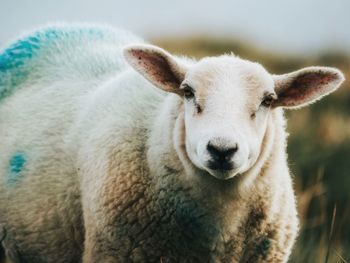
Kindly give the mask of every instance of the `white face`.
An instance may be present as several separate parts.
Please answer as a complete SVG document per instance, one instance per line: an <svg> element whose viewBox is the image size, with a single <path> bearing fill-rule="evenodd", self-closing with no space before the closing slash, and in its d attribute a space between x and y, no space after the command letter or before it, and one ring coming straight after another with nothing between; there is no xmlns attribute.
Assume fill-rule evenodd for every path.
<svg viewBox="0 0 350 263"><path fill-rule="evenodd" d="M218 179L227 179L251 169L259 155L267 124L271 99L276 97L273 80L270 74L260 65L230 56L219 57L203 59L189 68L181 85L185 92L184 98L186 139L186 148L188 156L195 166L206 171Z"/></svg>
<svg viewBox="0 0 350 263"><path fill-rule="evenodd" d="M227 179L249 170L255 163L260 154L270 112L276 107L297 108L307 105L336 90L344 80L343 74L335 68L321 67L310 67L282 75L271 75L259 64L247 61L231 55L206 58L194 63L178 59L162 49L149 45L138 45L124 48L124 56L131 66L157 87L165 91L178 94L184 100L185 130L185 151L193 165L219 179Z"/></svg>

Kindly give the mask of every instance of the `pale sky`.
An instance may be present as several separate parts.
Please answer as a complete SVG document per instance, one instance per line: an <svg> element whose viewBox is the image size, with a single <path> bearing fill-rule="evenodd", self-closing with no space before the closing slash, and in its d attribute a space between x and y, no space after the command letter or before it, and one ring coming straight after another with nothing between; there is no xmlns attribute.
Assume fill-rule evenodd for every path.
<svg viewBox="0 0 350 263"><path fill-rule="evenodd" d="M213 1L197 0L121 0L4 0L0 0L0 44L14 37L20 32L53 21L95 22L111 24L113 26L124 27L146 38L157 37L192 35L222 36L252 41L256 46L266 50L273 50L304 53L330 49L350 51L350 0L241 0L217 0Z"/></svg>

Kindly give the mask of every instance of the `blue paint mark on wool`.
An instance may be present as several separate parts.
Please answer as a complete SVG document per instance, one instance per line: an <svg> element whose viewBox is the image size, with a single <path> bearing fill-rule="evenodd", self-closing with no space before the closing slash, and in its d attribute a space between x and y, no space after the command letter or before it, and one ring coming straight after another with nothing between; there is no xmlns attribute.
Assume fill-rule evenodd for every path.
<svg viewBox="0 0 350 263"><path fill-rule="evenodd" d="M27 61L32 58L35 53L35 51L39 49L39 40L36 36L32 36L20 40L11 45L0 54L0 99L7 96L14 89L19 85L25 80L29 73L24 66Z"/></svg>
<svg viewBox="0 0 350 263"><path fill-rule="evenodd" d="M92 39L103 39L107 33L98 28L78 27L66 27L54 26L43 29L37 31L28 36L18 40L0 52L0 100L14 92L19 86L25 82L33 71L40 70L35 63L35 61L40 61L41 54L47 51L53 53L62 52L59 47L61 42L77 39L81 39L80 43L74 43L80 45ZM42 62L46 64L51 62Z"/></svg>
<svg viewBox="0 0 350 263"><path fill-rule="evenodd" d="M16 184L20 179L21 177L21 173L25 165L26 161L26 159L23 153L15 153L10 160L9 165L9 172L7 180L7 185L12 186Z"/></svg>

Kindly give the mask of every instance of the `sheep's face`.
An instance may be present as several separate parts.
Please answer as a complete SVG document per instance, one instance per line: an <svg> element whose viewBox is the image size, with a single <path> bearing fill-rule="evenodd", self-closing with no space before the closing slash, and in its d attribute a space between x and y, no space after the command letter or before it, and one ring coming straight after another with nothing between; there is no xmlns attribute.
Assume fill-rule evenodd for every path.
<svg viewBox="0 0 350 263"><path fill-rule="evenodd" d="M260 154L263 140L266 133L269 116L276 107L294 108L306 105L335 90L343 80L342 73L333 68L317 67L312 67L282 75L271 75L259 64L240 59L232 55L206 58L196 62L183 64L164 50L153 46L144 45L125 48L124 54L130 64L156 86L166 91L178 94L184 101L184 112L179 112L179 115L184 115L185 131L185 154L193 165L219 179L229 179L238 174L244 173L254 166Z"/></svg>
<svg viewBox="0 0 350 263"><path fill-rule="evenodd" d="M243 173L252 167L258 158L266 129L272 101L276 98L273 78L265 69L258 64L242 60L232 56L223 56L203 59L188 68L180 87L184 92L185 125L186 133L186 148L188 156L195 165L201 169L205 170L215 177L222 179L230 178L239 173Z"/></svg>

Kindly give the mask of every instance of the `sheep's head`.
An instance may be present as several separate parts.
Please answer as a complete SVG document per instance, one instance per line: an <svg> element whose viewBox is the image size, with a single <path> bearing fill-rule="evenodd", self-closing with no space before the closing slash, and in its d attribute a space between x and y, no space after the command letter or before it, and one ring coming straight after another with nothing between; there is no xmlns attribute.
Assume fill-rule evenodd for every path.
<svg viewBox="0 0 350 263"><path fill-rule="evenodd" d="M297 108L311 103L337 89L344 79L342 73L337 69L325 67L311 67L283 75L271 75L259 64L244 60L232 55L205 58L193 63L185 63L158 47L147 45L125 47L124 54L131 66L157 87L166 91L178 94L184 101L185 144L186 154L194 166L207 172L218 179L228 179L238 174L246 172L253 167L259 156L271 111L278 107L291 108Z"/></svg>

